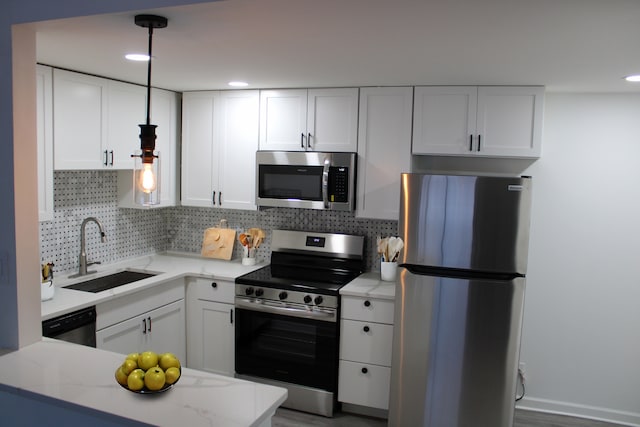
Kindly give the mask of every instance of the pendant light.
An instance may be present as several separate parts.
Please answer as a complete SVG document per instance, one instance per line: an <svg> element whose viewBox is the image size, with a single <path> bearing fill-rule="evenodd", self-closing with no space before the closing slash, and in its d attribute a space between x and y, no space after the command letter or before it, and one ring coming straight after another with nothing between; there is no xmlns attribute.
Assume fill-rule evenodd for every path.
<svg viewBox="0 0 640 427"><path fill-rule="evenodd" d="M134 162L133 184L134 190L134 202L144 206L155 205L160 203L160 160L159 153L155 151L156 131L157 126L150 123L151 89L152 38L154 28L165 28L167 25L167 18L160 16L143 14L135 16L135 24L144 28L148 28L148 56L146 122L145 124L140 124L140 150L136 150L136 153L132 155Z"/></svg>

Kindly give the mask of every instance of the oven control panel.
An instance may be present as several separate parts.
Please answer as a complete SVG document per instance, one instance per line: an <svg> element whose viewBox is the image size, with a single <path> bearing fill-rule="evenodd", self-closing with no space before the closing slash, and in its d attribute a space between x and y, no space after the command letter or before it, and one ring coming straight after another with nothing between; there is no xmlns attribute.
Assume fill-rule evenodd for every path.
<svg viewBox="0 0 640 427"><path fill-rule="evenodd" d="M240 284L236 284L235 293L237 297L251 298L256 300L275 301L279 301L284 303L288 303L304 305L311 307L334 308L338 308L338 297L330 295L323 295L304 292L279 289Z"/></svg>

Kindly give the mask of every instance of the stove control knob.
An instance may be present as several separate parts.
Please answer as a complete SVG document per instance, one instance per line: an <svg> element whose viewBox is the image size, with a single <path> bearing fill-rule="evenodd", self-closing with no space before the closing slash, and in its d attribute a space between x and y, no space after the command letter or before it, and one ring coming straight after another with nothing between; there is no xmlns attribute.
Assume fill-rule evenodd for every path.
<svg viewBox="0 0 640 427"><path fill-rule="evenodd" d="M312 301L312 297L309 295L305 295L303 300L304 300L305 303L308 304Z"/></svg>
<svg viewBox="0 0 640 427"><path fill-rule="evenodd" d="M320 305L323 301L323 300L322 296L316 296L314 300L314 301L316 305Z"/></svg>
<svg viewBox="0 0 640 427"><path fill-rule="evenodd" d="M260 288L259 288L255 290L255 295L256 297L260 297L264 294L264 290Z"/></svg>
<svg viewBox="0 0 640 427"><path fill-rule="evenodd" d="M279 299L281 300L285 300L288 296L287 292L283 291L279 293Z"/></svg>
<svg viewBox="0 0 640 427"><path fill-rule="evenodd" d="M248 296L253 294L254 293L254 289L251 287L249 287L245 289L245 294Z"/></svg>

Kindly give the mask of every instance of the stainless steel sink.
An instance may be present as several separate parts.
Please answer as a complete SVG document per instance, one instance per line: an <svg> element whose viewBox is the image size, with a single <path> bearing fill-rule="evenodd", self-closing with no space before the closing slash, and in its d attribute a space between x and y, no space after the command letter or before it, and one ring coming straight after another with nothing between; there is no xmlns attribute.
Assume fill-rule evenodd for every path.
<svg viewBox="0 0 640 427"><path fill-rule="evenodd" d="M123 271L104 276L91 279L77 283L72 285L64 286L64 288L88 292L96 293L134 282L148 278L156 275L157 273L138 272L136 271L126 270Z"/></svg>

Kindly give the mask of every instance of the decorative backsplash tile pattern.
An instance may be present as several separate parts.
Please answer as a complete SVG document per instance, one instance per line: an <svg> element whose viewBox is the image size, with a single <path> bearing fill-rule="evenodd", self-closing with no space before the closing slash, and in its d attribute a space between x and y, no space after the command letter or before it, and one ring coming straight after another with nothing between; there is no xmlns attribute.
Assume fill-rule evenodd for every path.
<svg viewBox="0 0 640 427"><path fill-rule="evenodd" d="M88 217L95 217L103 224L107 239L106 243L101 242L97 225L90 221L86 226L85 237L87 260L111 263L123 259L166 250L167 244L165 218L162 210L121 209L117 207L117 171L59 171L54 173L54 220L40 223L40 254L41 262L54 262L54 272L73 272L78 269L78 257L80 253L81 222Z"/></svg>
<svg viewBox="0 0 640 427"><path fill-rule="evenodd" d="M263 260L269 260L271 229L285 229L352 234L365 236L365 270L380 270L375 247L376 236L397 235L397 221L389 221L361 219L350 213L301 209L277 208L255 211L186 207L178 207L159 209L126 209L117 207L117 171L56 171L54 175L54 220L40 223L40 249L42 262L54 262L56 272L71 273L77 271L80 248L80 230L83 219L93 216L102 222L107 236L107 243L101 243L98 228L94 223L88 223L86 229L86 252L89 260L110 263L132 257L169 250L196 253L200 252L204 230L218 225L221 219L226 219L229 227L241 232L251 227L261 227L268 236L256 255ZM241 245L235 244L233 258L241 257L242 250Z"/></svg>

